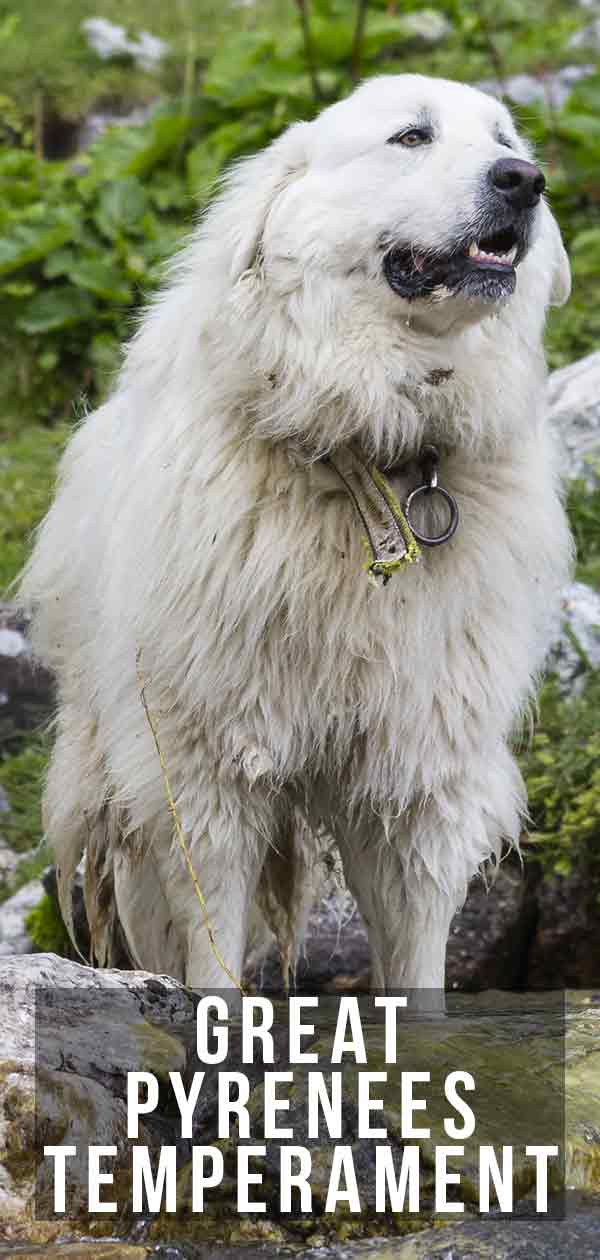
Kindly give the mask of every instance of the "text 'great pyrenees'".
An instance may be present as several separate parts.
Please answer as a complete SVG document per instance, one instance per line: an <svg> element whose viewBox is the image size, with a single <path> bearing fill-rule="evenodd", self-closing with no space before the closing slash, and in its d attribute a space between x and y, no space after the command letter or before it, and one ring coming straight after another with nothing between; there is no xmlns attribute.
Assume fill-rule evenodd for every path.
<svg viewBox="0 0 600 1260"><path fill-rule="evenodd" d="M546 307L569 296L569 266L557 226L543 198L544 178L504 105L469 86L409 75L373 79L311 122L294 125L261 154L238 163L171 272L170 282L146 314L109 401L83 422L64 456L58 494L40 533L21 591L35 615L35 649L59 677L58 724L46 795L46 833L57 857L62 911L70 927L72 878L84 853L86 899L95 961L108 964L123 933L135 965L205 987L225 987L241 976L250 926L267 921L287 967L298 949L314 889L315 852L332 836L370 935L374 987L442 988L448 927L476 869L518 836L526 801L510 743L543 661L558 591L569 573L570 543L543 407L545 371L542 337ZM204 896L212 937L182 850L186 844Z"/></svg>

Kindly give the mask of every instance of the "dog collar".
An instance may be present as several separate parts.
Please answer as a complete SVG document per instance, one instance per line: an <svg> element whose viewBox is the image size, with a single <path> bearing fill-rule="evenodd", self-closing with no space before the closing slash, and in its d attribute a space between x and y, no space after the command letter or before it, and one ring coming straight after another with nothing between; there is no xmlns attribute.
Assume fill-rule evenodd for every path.
<svg viewBox="0 0 600 1260"><path fill-rule="evenodd" d="M439 454L436 447L429 445L424 447L418 460L424 481L411 491L402 507L390 485L376 465L365 463L353 445L348 445L327 459L344 485L365 531L364 541L369 558L364 566L371 580L381 579L381 584L385 586L393 574L421 560L422 548L442 545L453 537L459 523L459 510L454 496L438 483ZM415 527L410 513L421 496L437 494L443 498L449 511L448 526L438 535L425 535Z"/></svg>

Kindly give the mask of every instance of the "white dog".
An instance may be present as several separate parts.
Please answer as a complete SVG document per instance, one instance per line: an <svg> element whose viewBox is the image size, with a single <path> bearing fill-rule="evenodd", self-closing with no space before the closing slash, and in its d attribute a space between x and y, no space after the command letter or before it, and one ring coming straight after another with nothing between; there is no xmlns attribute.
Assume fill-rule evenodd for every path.
<svg viewBox="0 0 600 1260"><path fill-rule="evenodd" d="M223 986L241 974L252 906L260 903L288 959L302 931L308 897L311 837L326 828L339 847L347 881L368 926L376 986L442 987L449 923L478 867L518 835L526 798L509 742L544 656L549 618L569 567L570 543L542 408L545 373L542 338L546 308L567 298L570 272L558 229L542 197L544 179L503 105L469 86L412 75L374 79L309 123L294 125L265 151L236 166L134 337L113 395L80 428L64 457L57 499L41 529L22 592L35 611L35 648L58 675L61 707L46 796L47 835L57 857L62 908L69 924L73 873L85 852L87 905L96 961L106 963L120 922L136 965L173 974L196 986ZM175 804L213 925L214 950L173 825L150 719L154 724ZM449 533L444 546L422 546L420 562L395 570L393 557L417 558L416 533ZM365 529L374 576L365 573ZM407 508L408 493L427 486Z"/></svg>

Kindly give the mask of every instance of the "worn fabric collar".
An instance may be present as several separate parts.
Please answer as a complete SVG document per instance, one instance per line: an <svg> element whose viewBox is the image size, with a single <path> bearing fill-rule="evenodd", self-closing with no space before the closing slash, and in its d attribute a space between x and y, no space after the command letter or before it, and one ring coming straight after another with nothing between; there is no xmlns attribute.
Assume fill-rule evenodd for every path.
<svg viewBox="0 0 600 1260"><path fill-rule="evenodd" d="M456 531L459 521L458 507L454 498L437 480L438 452L434 446L424 446L419 461L424 481L410 493L403 508L382 472L374 464L365 462L354 445L350 444L328 456L328 461L344 485L364 529L364 541L368 558L364 566L372 581L386 585L394 573L420 561L423 547L437 546L449 541ZM444 499L448 512L448 523L444 532L433 536L425 535L415 528L410 516L411 508L422 495L438 494Z"/></svg>

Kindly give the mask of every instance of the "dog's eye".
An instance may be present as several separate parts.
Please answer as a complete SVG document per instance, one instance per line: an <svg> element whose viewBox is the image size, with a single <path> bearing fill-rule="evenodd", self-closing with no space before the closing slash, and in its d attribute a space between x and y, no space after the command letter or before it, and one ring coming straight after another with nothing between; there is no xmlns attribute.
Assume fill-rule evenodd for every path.
<svg viewBox="0 0 600 1260"><path fill-rule="evenodd" d="M387 143L392 144L397 144L412 148L431 143L433 138L431 131L427 128L411 128L395 134L388 139Z"/></svg>
<svg viewBox="0 0 600 1260"><path fill-rule="evenodd" d="M502 133L498 133L496 137L498 143L504 147L511 149L514 147L510 139L506 135Z"/></svg>

